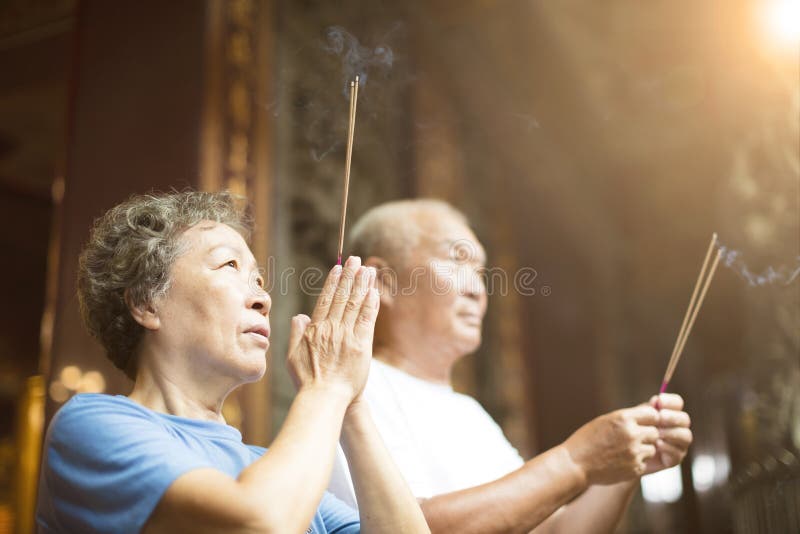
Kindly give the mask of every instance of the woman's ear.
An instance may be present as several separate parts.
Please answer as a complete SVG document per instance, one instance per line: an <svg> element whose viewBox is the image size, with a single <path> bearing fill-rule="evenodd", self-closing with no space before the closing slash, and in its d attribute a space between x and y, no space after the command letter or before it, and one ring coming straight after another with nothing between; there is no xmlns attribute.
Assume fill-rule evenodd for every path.
<svg viewBox="0 0 800 534"><path fill-rule="evenodd" d="M134 320L146 329L151 330L158 330L160 327L160 319L156 309L152 303L148 303L140 305L134 303L127 288L124 293L125 302Z"/></svg>
<svg viewBox="0 0 800 534"><path fill-rule="evenodd" d="M396 271L382 258L374 256L370 256L365 260L364 265L374 267L377 271L375 286L379 290L381 308L387 307L390 308L393 304L398 285L398 277Z"/></svg>

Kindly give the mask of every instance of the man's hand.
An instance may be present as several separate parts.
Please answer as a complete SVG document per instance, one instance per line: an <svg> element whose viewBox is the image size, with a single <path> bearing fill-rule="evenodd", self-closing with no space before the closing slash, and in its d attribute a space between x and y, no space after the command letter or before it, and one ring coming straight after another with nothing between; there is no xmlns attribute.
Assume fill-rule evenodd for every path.
<svg viewBox="0 0 800 534"><path fill-rule="evenodd" d="M655 456L659 432L657 425L659 421L659 413L653 406L641 405L633 408L618 410L596 418L580 428L565 441L564 445L572 459L584 474L587 484L599 484L606 485L629 480L642 475L646 472L648 461Z"/></svg>
<svg viewBox="0 0 800 534"><path fill-rule="evenodd" d="M658 426L659 438L656 442L656 454L647 461L644 474L650 474L679 464L685 456L693 438L690 428L691 421L688 413L683 411L684 401L678 394L661 394L650 399L649 405L655 407L660 399L660 406Z"/></svg>
<svg viewBox="0 0 800 534"><path fill-rule="evenodd" d="M318 387L332 388L346 395L348 402L359 396L365 386L372 354L372 346L375 322L378 314L379 296L374 288L375 270L369 267L362 267L360 257L349 257L343 269L339 265L332 269L326 281L311 318L302 314L294 317L291 326L287 366L297 388Z"/></svg>

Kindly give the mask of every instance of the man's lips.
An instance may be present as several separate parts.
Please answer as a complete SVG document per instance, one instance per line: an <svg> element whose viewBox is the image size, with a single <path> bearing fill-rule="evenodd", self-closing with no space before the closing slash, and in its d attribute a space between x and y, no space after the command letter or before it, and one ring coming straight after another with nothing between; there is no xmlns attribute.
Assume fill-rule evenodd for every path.
<svg viewBox="0 0 800 534"><path fill-rule="evenodd" d="M482 320L482 314L466 312L467 313L458 313L458 317L467 322L477 324L481 324Z"/></svg>

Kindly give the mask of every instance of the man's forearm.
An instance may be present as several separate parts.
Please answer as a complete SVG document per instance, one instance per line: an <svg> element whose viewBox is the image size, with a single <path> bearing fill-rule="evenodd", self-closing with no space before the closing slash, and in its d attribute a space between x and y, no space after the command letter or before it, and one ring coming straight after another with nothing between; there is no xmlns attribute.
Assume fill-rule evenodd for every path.
<svg viewBox="0 0 800 534"><path fill-rule="evenodd" d="M564 446L558 446L532 459L521 468L496 481L472 488L434 497L423 502L422 507L432 532L458 532L463 534L476 533L486 534L497 533L528 533L563 505L585 490L587 484L585 474L573 461Z"/></svg>
<svg viewBox="0 0 800 534"><path fill-rule="evenodd" d="M412 494L401 474L394 464L372 420L367 405L362 403L354 403L345 417L342 432L342 446L348 461L361 516L361 531L368 534L385 533L425 533L429 532L425 519L416 500Z"/></svg>
<svg viewBox="0 0 800 534"><path fill-rule="evenodd" d="M598 485L592 486L556 513L534 530L535 534L551 534L566 532L577 532L594 534L613 533L625 512L638 483L637 480L602 486Z"/></svg>

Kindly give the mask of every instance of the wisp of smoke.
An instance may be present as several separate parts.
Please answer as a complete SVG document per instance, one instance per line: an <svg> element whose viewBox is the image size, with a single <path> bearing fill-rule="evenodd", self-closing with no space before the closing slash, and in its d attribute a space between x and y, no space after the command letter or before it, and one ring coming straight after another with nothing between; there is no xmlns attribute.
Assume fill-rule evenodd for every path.
<svg viewBox="0 0 800 534"><path fill-rule="evenodd" d="M349 82L354 79L356 75L360 76L360 83L362 87L366 84L370 69L375 67L385 70L391 69L394 59L392 49L382 43L373 48L361 45L357 38L339 26L330 26L325 31L327 44L323 47L326 51L339 57L342 63L343 83L343 95L349 98Z"/></svg>
<svg viewBox="0 0 800 534"><path fill-rule="evenodd" d="M800 255L796 259L796 265L792 267L788 266L781 266L777 268L770 266L766 267L760 274L752 272L745 263L742 258L741 252L721 245L721 263L732 270L751 286L756 287L760 287L770 285L789 285L800 277Z"/></svg>

